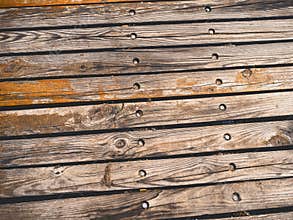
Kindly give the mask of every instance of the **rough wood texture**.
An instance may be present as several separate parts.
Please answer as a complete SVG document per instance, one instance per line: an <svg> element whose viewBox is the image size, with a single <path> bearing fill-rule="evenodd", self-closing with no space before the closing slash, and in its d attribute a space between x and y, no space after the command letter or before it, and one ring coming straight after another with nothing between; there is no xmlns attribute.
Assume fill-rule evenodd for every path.
<svg viewBox="0 0 293 220"><path fill-rule="evenodd" d="M277 92L273 93L220 97L189 99L162 101L156 101L129 103L113 104L101 104L85 106L80 106L53 108L7 111L0 112L0 134L3 136L52 133L71 131L93 130L150 126L157 126L187 123L207 122L211 121L224 120L242 119L288 115L292 114L293 104L293 92Z"/></svg>
<svg viewBox="0 0 293 220"><path fill-rule="evenodd" d="M0 82L0 105L7 106L28 105L33 104L82 102L91 101L119 100L143 98L155 98L194 95L211 94L238 92L264 91L273 90L289 89L293 88L293 67L289 66L287 67L259 68L211 71L170 73L141 75L130 75L97 77L65 79L54 79L26 81Z"/></svg>
<svg viewBox="0 0 293 220"><path fill-rule="evenodd" d="M3 205L0 206L1 215L7 219L46 219L112 219L169 219L173 217L177 217L198 216L206 214L212 214L242 211L254 209L267 209L293 205L293 189L292 190L293 178L285 179L238 183L199 187L164 190L149 190L140 192L126 193L121 194L57 200L29 202ZM240 195L241 201L232 201L232 195L236 192ZM149 209L143 209L141 204L146 200L149 204Z"/></svg>
<svg viewBox="0 0 293 220"><path fill-rule="evenodd" d="M241 212L239 217L235 217L221 218L221 220L292 220L293 218L293 212L289 212L273 213L269 214L255 215L250 215L249 212ZM211 218L210 220L212 220Z"/></svg>
<svg viewBox="0 0 293 220"><path fill-rule="evenodd" d="M124 48L154 46L172 46L219 43L227 43L247 41L282 40L292 39L293 31L293 21L286 19L280 20L249 21L235 22L192 23L183 24L151 25L130 26L125 25L114 27L80 28L64 29L42 30L16 31L7 31L0 33L0 43L3 47L0 53L33 52L41 51L64 50L69 50L95 48L103 49L104 48ZM211 29L214 29L215 35Z"/></svg>
<svg viewBox="0 0 293 220"><path fill-rule="evenodd" d="M11 197L41 195L47 195L61 193L96 191L103 192L107 191L174 186L179 186L195 184L216 183L223 182L288 177L293 177L293 150L281 151L218 155L202 157L195 157L168 159L104 163L98 164L49 167L43 167L19 169L0 169L0 197Z"/></svg>
<svg viewBox="0 0 293 220"><path fill-rule="evenodd" d="M31 139L11 140L0 141L0 167L4 168L14 166L50 164L59 163L89 161L101 161L108 160L150 157L156 157L219 151L260 148L267 148L277 146L281 148L286 145L293 145L293 121L278 121L276 122L269 122L202 127L156 130L148 130L124 132L119 132L91 135L85 135L62 137L55 137ZM224 134L230 134L231 140L224 140Z"/></svg>
<svg viewBox="0 0 293 220"><path fill-rule="evenodd" d="M61 54L57 51L47 55L36 55L0 57L0 78L39 77L73 75L109 75L144 72L165 71L163 72L171 71L190 70L208 68L222 68L252 65L284 64L293 63L293 43L274 43L272 44L233 45L219 46L197 47L167 48L139 49L124 49L111 51L67 54ZM135 64L132 60L139 58L139 63Z"/></svg>
<svg viewBox="0 0 293 220"><path fill-rule="evenodd" d="M292 16L293 9L293 5L292 1L269 0L224 0L220 1L204 0L198 0L196 1L163 1L126 3L120 4L82 5L78 6L38 7L18 8L4 9L0 10L0 23L1 29L48 26L81 25L92 24L133 23L147 22L195 20L245 18L251 18L288 16ZM205 6L210 6L212 10L209 12L205 12ZM135 10L135 15L131 16L129 10Z"/></svg>

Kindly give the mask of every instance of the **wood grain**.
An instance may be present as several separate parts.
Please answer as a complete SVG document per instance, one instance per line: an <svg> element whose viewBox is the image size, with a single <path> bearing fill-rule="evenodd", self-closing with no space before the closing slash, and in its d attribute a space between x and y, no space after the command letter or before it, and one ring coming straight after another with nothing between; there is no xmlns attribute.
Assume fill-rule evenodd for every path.
<svg viewBox="0 0 293 220"><path fill-rule="evenodd" d="M111 4L82 5L74 6L35 7L0 9L0 29L20 28L63 26L72 26L92 24L106 24L110 25L114 23L118 24L167 21L169 22L176 21L187 21L215 19L222 19L257 18L264 17L266 18L284 16L292 16L293 9L293 5L292 1L267 0L248 0L244 1L240 0L224 0L220 1L212 0L199 0L195 1L164 1L121 3ZM212 11L208 13L205 10L205 6L210 6ZM130 10L135 10L135 15L131 16L129 13Z"/></svg>
<svg viewBox="0 0 293 220"><path fill-rule="evenodd" d="M277 220L275 219L282 220L291 220L293 217L293 212L286 212L274 213L258 215L250 215L249 212L243 212L239 215L243 215L244 216L235 217L221 218L221 220Z"/></svg>
<svg viewBox="0 0 293 220"><path fill-rule="evenodd" d="M19 169L0 169L0 197L4 198L9 197L40 195L47 195L61 193L96 191L101 192L117 190L164 187L169 186L178 186L196 184L216 183L223 182L288 177L293 177L293 150L286 151L260 152L253 153L231 154L218 155L201 157L194 157L170 159L150 160L104 163L84 165L74 165L50 167L43 167Z"/></svg>
<svg viewBox="0 0 293 220"><path fill-rule="evenodd" d="M293 205L293 188L292 190L293 178L285 179L236 183L210 186L162 190L149 190L140 192L124 193L120 194L56 200L28 202L3 205L0 206L1 215L7 219L51 219L139 219L162 219L178 217L199 216L207 214L227 213L255 209L267 209ZM237 202L232 200L232 195L236 192L240 195L241 201ZM143 209L142 204L145 200L150 204L150 209Z"/></svg>
<svg viewBox="0 0 293 220"><path fill-rule="evenodd" d="M124 100L142 98L155 98L210 94L216 94L244 92L278 90L293 88L293 67L287 66L285 67L259 68L254 68L230 70L187 72L157 74L139 75L127 75L83 78L61 79L34 80L28 81L0 82L0 105L7 106L28 105L38 103L46 104L49 103L64 103L94 101L119 100Z"/></svg>
<svg viewBox="0 0 293 220"><path fill-rule="evenodd" d="M286 64L293 62L293 55L291 52L293 49L293 43L274 43L272 44L232 45L220 46L196 47L168 48L132 49L123 49L111 51L82 53L77 52L66 54L56 51L46 55L7 56L0 57L0 78L39 77L74 75L111 75L131 73L171 71L192 70L197 70L205 68L220 68L235 67L253 65ZM132 61L138 57L139 63L135 65ZM219 56L212 56L216 54Z"/></svg>
<svg viewBox="0 0 293 220"><path fill-rule="evenodd" d="M284 19L280 20L249 21L235 22L223 22L201 23L174 24L156 25L146 25L132 26L126 25L111 27L83 28L43 30L17 31L4 31L0 33L0 44L3 44L4 49L0 53L33 52L41 51L68 50L95 48L99 49L114 48L126 48L156 46L172 46L219 43L231 43L235 42L283 40L293 39L293 22L289 19ZM214 35L210 29L214 29Z"/></svg>
<svg viewBox="0 0 293 220"><path fill-rule="evenodd" d="M292 114L293 104L293 92L277 92L275 93L255 94L234 96L176 100L127 103L115 104L102 104L81 106L35 109L26 110L2 111L0 115L0 134L3 136L54 133L63 132L92 130L152 126L175 125L186 123L208 122L213 121L243 119L288 115ZM224 105L227 107L225 111L219 108Z"/></svg>
<svg viewBox="0 0 293 220"><path fill-rule="evenodd" d="M150 129L141 131L117 132L107 133L103 134L40 138L32 139L8 140L0 141L0 167L2 168L15 166L54 164L72 162L99 161L136 158L154 158L166 156L221 151L260 148L266 148L278 146L281 150L284 146L293 144L293 121L278 121L276 122L268 122L244 124L238 124L189 128L185 128L154 130ZM230 134L231 140L224 140L224 134Z"/></svg>

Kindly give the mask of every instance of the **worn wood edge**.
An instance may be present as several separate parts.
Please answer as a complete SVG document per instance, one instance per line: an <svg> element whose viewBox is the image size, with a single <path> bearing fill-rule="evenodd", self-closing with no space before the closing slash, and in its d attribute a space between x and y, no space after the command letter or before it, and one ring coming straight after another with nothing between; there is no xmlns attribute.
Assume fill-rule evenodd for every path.
<svg viewBox="0 0 293 220"><path fill-rule="evenodd" d="M44 54L31 54L12 56L6 56L0 57L0 79L16 79L21 78L75 76L91 76L116 75L129 74L170 72L179 71L209 70L213 69L242 68L254 66L256 67L289 65L293 63L293 55L290 53L293 48L293 42L275 42L275 43L235 45L231 44L222 46L186 47L178 48L155 48L125 49L99 52L94 51L67 53L60 51ZM273 49L274 53L270 53Z"/></svg>
<svg viewBox="0 0 293 220"><path fill-rule="evenodd" d="M235 217L221 218L221 220L277 220L275 219L282 220L291 220L293 217L293 213L292 211L288 212L272 213L257 215L250 215L250 213L246 211L244 211L238 214L243 216ZM210 220L212 220L211 218Z"/></svg>
<svg viewBox="0 0 293 220"><path fill-rule="evenodd" d="M129 219L156 219L194 216L198 216L212 214L236 212L255 209L255 208L262 209L278 208L293 205L293 200L291 199L293 195L292 188L293 178L288 179L281 179L238 183L199 187L163 190L141 190L141 192L123 193L122 194L77 198L29 202L1 205L0 208L2 215L9 219L13 216L13 219L30 219L34 218L41 219L70 219L90 219L94 218ZM238 193L242 201L232 201L233 193ZM142 202L148 202L143 205L149 205L149 209L142 209Z"/></svg>
<svg viewBox="0 0 293 220"><path fill-rule="evenodd" d="M94 192L101 192L121 190L157 188L163 187L180 186L184 186L198 184L223 183L224 182L280 178L289 177L293 177L293 150L285 150L283 151L262 152L216 155L200 157L174 158L168 159L105 163L82 165L72 165L15 169L0 169L0 197L5 198L28 196L38 196L65 193Z"/></svg>
<svg viewBox="0 0 293 220"><path fill-rule="evenodd" d="M85 50L91 48L99 49L122 48L173 46L194 45L218 43L229 43L250 42L267 41L288 40L292 39L293 27L291 20L284 19L280 20L267 20L223 22L203 23L164 24L160 25L143 25L135 26L124 25L113 27L79 28L75 27L71 29L35 30L24 30L4 31L0 33L0 42L3 46L0 54L32 52L72 50Z"/></svg>
<svg viewBox="0 0 293 220"><path fill-rule="evenodd" d="M282 150L285 146L293 145L293 121L278 121L274 122L268 122L241 124L210 126L190 128L183 128L156 130L149 130L107 133L103 134L40 138L32 139L8 140L0 141L0 168L64 163L77 162L102 161L122 159L147 158L157 158L171 156L222 151L264 148L277 147Z"/></svg>
<svg viewBox="0 0 293 220"><path fill-rule="evenodd" d="M0 134L3 136L10 136L67 132L76 132L81 131L134 128L151 127L170 125L171 126L189 123L203 123L227 120L235 120L257 118L281 116L287 116L292 114L293 104L293 92L280 92L256 94L214 97L204 98L141 102L112 104L102 104L83 106L76 106L52 108L0 111Z"/></svg>
<svg viewBox="0 0 293 220"><path fill-rule="evenodd" d="M233 19L250 18L259 19L260 17L269 18L292 16L293 5L290 1L281 3L277 0L267 1L261 1L249 0L244 3L238 0L230 1L226 0L222 2L201 0L202 1L173 1L137 2L125 3L67 6L37 7L9 8L0 9L1 29L18 28L65 26L71 25L73 26L93 24L111 24L151 22L174 21L221 19ZM209 5L213 11L207 13L204 8ZM134 9L134 16L129 12ZM81 11L83 16L80 16Z"/></svg>
<svg viewBox="0 0 293 220"><path fill-rule="evenodd" d="M72 79L50 79L23 81L0 82L0 106L12 106L42 104L53 104L94 101L128 100L132 99L174 97L179 96L223 94L243 92L255 92L291 89L293 86L293 67L287 66L285 67L259 68L251 68L230 70L207 71L179 73L172 73L141 75L131 75L96 77Z"/></svg>

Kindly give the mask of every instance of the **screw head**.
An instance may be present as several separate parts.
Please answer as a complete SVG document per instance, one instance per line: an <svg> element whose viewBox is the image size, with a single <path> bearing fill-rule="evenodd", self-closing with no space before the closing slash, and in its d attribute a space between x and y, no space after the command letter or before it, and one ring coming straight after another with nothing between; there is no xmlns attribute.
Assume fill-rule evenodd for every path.
<svg viewBox="0 0 293 220"><path fill-rule="evenodd" d="M115 145L117 148L121 148L125 147L127 143L126 140L122 139L118 139L115 143Z"/></svg>
<svg viewBox="0 0 293 220"><path fill-rule="evenodd" d="M240 197L239 193L235 192L232 194L232 200L235 201L241 201L241 197Z"/></svg>
<svg viewBox="0 0 293 220"><path fill-rule="evenodd" d="M130 16L134 16L136 13L136 11L134 10L129 10L129 14Z"/></svg>
<svg viewBox="0 0 293 220"><path fill-rule="evenodd" d="M137 34L133 33L131 33L130 36L131 39L133 40L137 38Z"/></svg>
<svg viewBox="0 0 293 220"><path fill-rule="evenodd" d="M219 108L221 111L225 111L227 108L225 104L221 104L220 103Z"/></svg>
<svg viewBox="0 0 293 220"><path fill-rule="evenodd" d="M225 135L223 136L226 141L232 140L231 139L231 135L229 133L225 133L227 134L223 134Z"/></svg>
<svg viewBox="0 0 293 220"><path fill-rule="evenodd" d="M145 177L147 174L145 170L139 170L139 176L141 177Z"/></svg>
<svg viewBox="0 0 293 220"><path fill-rule="evenodd" d="M150 205L149 204L147 201L143 201L145 202L142 202L142 208L144 209L148 209Z"/></svg>

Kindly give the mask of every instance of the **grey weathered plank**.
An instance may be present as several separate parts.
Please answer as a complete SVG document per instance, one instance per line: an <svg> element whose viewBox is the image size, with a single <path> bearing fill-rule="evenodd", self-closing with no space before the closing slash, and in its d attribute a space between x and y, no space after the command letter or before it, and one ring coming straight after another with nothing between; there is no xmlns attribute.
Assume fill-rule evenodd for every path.
<svg viewBox="0 0 293 220"><path fill-rule="evenodd" d="M249 212L244 212L246 211L242 212L241 212L239 217L235 217L221 218L221 220L292 220L293 218L293 212L287 212L273 213L257 215L250 215Z"/></svg>
<svg viewBox="0 0 293 220"><path fill-rule="evenodd" d="M216 94L236 92L242 92L263 91L289 89L293 88L293 67L289 66L283 67L257 68L228 70L189 72L139 75L126 75L83 78L34 80L28 81L0 82L0 105L5 106L10 106L51 103L62 103L111 100L119 100L143 98L154 98L209 94Z"/></svg>
<svg viewBox="0 0 293 220"><path fill-rule="evenodd" d="M4 168L13 166L36 165L72 162L97 161L137 158L145 158L198 153L220 151L259 148L266 148L278 146L281 150L282 146L293 144L293 121L279 121L275 122L267 122L244 124L238 124L189 128L166 129L160 130L143 130L124 132L117 132L101 134L60 137L54 137L30 139L10 140L6 140L0 141L0 167ZM225 134L229 134L231 139L227 141L224 137Z"/></svg>
<svg viewBox="0 0 293 220"><path fill-rule="evenodd" d="M291 1L268 0L263 1L259 0L247 0L244 2L240 0L235 0L231 1L227 0L220 1L212 0L200 0L196 1L165 1L125 3L117 4L101 4L93 5L46 7L41 7L13 8L0 10L0 24L2 29L13 28L48 26L76 25L95 24L130 23L187 20L217 19L244 18L274 17L279 16L292 16L293 4ZM206 13L204 6L211 6L211 12ZM135 16L129 15L129 10L135 10Z"/></svg>
<svg viewBox="0 0 293 220"><path fill-rule="evenodd" d="M0 178L0 197L10 197L40 195L47 195L61 193L95 191L103 192L108 191L147 188L153 188L171 186L179 186L195 184L217 183L224 182L286 177L293 177L293 150L288 150L284 151L280 151L232 154L216 155L211 156L168 159L104 163L84 165L68 165L52 167L44 167L13 169L0 169Z"/></svg>
<svg viewBox="0 0 293 220"><path fill-rule="evenodd" d="M180 24L148 25L130 26L125 25L114 27L80 28L44 30L17 31L10 31L0 32L0 43L2 47L0 54L6 53L25 52L47 51L58 50L70 50L94 48L124 48L154 46L171 46L218 43L227 43L247 41L282 40L293 39L293 20L286 19L276 20L230 22L194 23ZM211 29L214 29L215 35Z"/></svg>
<svg viewBox="0 0 293 220"><path fill-rule="evenodd" d="M234 45L199 47L165 48L137 49L124 49L111 51L67 54L61 54L57 51L47 55L8 56L0 57L0 73L1 79L7 78L30 77L39 77L73 75L109 75L144 72L163 71L165 72L170 71L190 70L208 68L218 68L235 67L251 65L285 64L293 62L293 55L291 52L293 49L293 43L286 43L281 43L260 44L242 45ZM139 58L139 63L135 64L133 60Z"/></svg>
<svg viewBox="0 0 293 220"><path fill-rule="evenodd" d="M234 212L255 209L267 209L293 205L293 190L292 186L293 182L292 178L288 179L281 179L261 181L236 183L211 186L196 187L164 190L147 190L147 191L88 197L42 201L29 202L1 205L0 207L1 215L6 219L55 219L137 219L163 219L175 217L200 216L207 214L212 214ZM233 201L232 197L235 192L240 195L241 201ZM142 202L147 201L149 205L149 209L142 209Z"/></svg>
<svg viewBox="0 0 293 220"><path fill-rule="evenodd" d="M175 125L187 123L207 122L221 120L247 119L252 118L280 116L292 114L293 104L293 92L276 92L272 93L243 95L205 98L142 102L111 104L99 104L95 105L66 107L5 111L0 112L0 134L3 136L67 132L72 131L95 130L133 127Z"/></svg>

